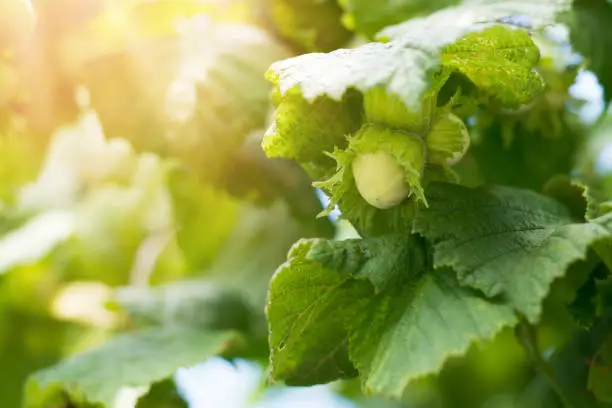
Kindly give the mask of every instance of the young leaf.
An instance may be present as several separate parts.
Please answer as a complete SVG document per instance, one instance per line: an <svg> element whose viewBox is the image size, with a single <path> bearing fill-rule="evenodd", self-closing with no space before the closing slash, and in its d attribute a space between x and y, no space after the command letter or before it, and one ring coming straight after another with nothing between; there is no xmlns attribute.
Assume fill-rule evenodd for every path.
<svg viewBox="0 0 612 408"><path fill-rule="evenodd" d="M53 367L34 373L26 383L24 408L44 408L69 403L77 407L102 406L112 408L121 394L130 391L146 392L152 384L172 376L178 368L196 364L215 354L222 352L238 339L233 332L205 332L189 328L176 326L171 328L157 328L126 334L115 338L100 347L70 358Z"/></svg>
<svg viewBox="0 0 612 408"><path fill-rule="evenodd" d="M326 97L319 98L314 101L309 101L297 92L290 92L285 95L275 113L275 120L264 136L263 149L269 157L280 157L294 159L302 163L312 162L316 164L331 160L322 153L326 151L332 151L335 146L342 146L346 144L346 135L351 134L359 128L361 112L361 98L354 93L347 93L339 102Z"/></svg>
<svg viewBox="0 0 612 408"><path fill-rule="evenodd" d="M420 209L415 219L414 230L433 242L435 250L434 262L437 267L450 266L455 270L461 283L483 291L489 297L504 294L517 311L525 315L530 322L537 322L541 313L541 302L546 295L553 280L564 275L569 265L585 258L588 248L596 242L612 236L612 217L605 216L588 223L574 223L565 207L551 199L530 191L500 187L472 189L451 185L436 184L431 186L428 192L429 208Z"/></svg>
<svg viewBox="0 0 612 408"><path fill-rule="evenodd" d="M491 98L507 108L517 108L532 102L539 93L543 90L544 84L542 77L533 68L538 62L540 58L539 51L528 34L521 30L510 31L506 28L501 26L494 26L483 31L469 34L444 49L441 58L442 65L463 74L473 82L484 95ZM512 81L502 81L502 77L512 76Z"/></svg>
<svg viewBox="0 0 612 408"><path fill-rule="evenodd" d="M311 103L318 97L327 96L333 100L340 101L349 88L354 88L364 93L375 87L384 87L388 93L395 95L410 108L415 111L420 108L420 95L429 87L429 77L437 66L437 62L434 56L420 49L404 47L392 42L387 44L371 43L352 49L343 49L324 54L320 53L307 54L274 63L267 74L268 80L278 85L282 98L290 90L297 88L305 100Z"/></svg>
<svg viewBox="0 0 612 408"><path fill-rule="evenodd" d="M516 323L511 306L489 302L471 289L461 288L450 270L430 271L428 252L421 237L410 235L391 235L366 240L332 241L302 241L291 251L288 262L280 268L272 283L268 308L273 377L294 384L309 385L355 374L351 360L361 375L366 392L399 398L411 380L437 372L448 357L462 355L473 341L492 338L502 327Z"/></svg>
<svg viewBox="0 0 612 408"><path fill-rule="evenodd" d="M496 25L500 19L517 14L527 14L532 18L534 27L554 22L557 14L569 6L569 0L549 0L543 3L519 2L507 0L496 2L469 2L460 6L446 9L421 19L412 19L403 24L385 29L380 37L391 41L385 44L372 43L350 50L339 50L326 54L307 54L273 64L267 78L278 85L283 96L289 89L298 88L306 100L311 101L324 95L338 101L349 88L354 88L364 93L377 86L386 88L387 92L396 96L411 110L418 111L422 94L429 88L433 72L439 67L446 47L450 46L466 35ZM492 71L499 72L499 55L517 57L524 56L524 66L529 65L537 51L532 43L524 41L525 33L508 28L485 33L480 42L468 43L472 48L470 54L476 64L483 67L490 63L489 58L493 58ZM494 75L488 75L484 78L494 78L498 84L509 84L513 81L506 76L497 79ZM473 63L470 59L462 63L451 64L451 68ZM487 51L484 58L475 54L482 48ZM505 48L511 48L508 52L495 53ZM451 46L447 52L454 52Z"/></svg>

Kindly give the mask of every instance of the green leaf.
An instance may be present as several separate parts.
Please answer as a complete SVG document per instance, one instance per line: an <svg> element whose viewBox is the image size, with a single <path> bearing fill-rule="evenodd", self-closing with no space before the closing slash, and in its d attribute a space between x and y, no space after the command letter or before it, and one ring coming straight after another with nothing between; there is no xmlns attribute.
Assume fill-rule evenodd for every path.
<svg viewBox="0 0 612 408"><path fill-rule="evenodd" d="M602 316L604 311L603 299L599 292L599 288L606 282L605 279L609 273L605 265L600 263L590 274L588 278L578 289L572 302L568 304L568 308L577 325L586 329L591 329L599 320Z"/></svg>
<svg viewBox="0 0 612 408"><path fill-rule="evenodd" d="M552 198L566 206L574 220L581 221L592 219L589 215L590 196L587 187L583 184L576 180L573 180L569 177L565 175L556 175L545 184L542 190L543 194Z"/></svg>
<svg viewBox="0 0 612 408"><path fill-rule="evenodd" d="M408 30L406 35L416 35L413 44L402 44L400 39L386 44L372 43L352 50L341 50L327 54L309 54L274 64L268 74L268 78L277 85L281 98L274 122L264 138L264 149L269 157L283 157L296 159L310 170L312 178L325 180L316 185L323 188L332 198L332 206L338 204L345 218L352 222L361 233L368 235L405 230L413 215L413 203L409 200L397 208L382 212L367 204L352 184L352 173L346 170L352 159L341 151L347 144L347 136L354 137L363 120L359 115L361 102L353 87L365 94L364 108L367 120L394 119L385 126L412 126L409 130L423 135L429 129L421 124L431 122L432 109L422 99L434 97L451 72L460 72L473 79L484 95L506 106L518 106L533 99L542 88L542 80L531 70L540 57L537 48L525 32L496 26L456 41L429 47L431 38L420 37ZM454 174L444 167L423 172L424 180L454 181ZM401 113L406 119L415 112L425 116L411 125L397 118ZM430 21L434 30L450 23L433 15ZM420 191L412 176L408 182L418 199ZM379 103L394 109L392 116L386 115ZM335 168L328 160L331 150L339 165ZM439 62L443 67L442 72L433 73L440 68ZM383 226L374 232L374 226ZM470 32L467 28L459 33ZM514 80L507 80L509 74Z"/></svg>
<svg viewBox="0 0 612 408"><path fill-rule="evenodd" d="M281 103L275 113L275 120L266 133L263 142L263 149L269 157L276 157L291 158L303 163L331 163L330 159L322 154L323 151L332 151L335 146L346 146L346 136L354 132L359 128L361 117L361 97L355 93L346 93L339 102L327 97L320 97L313 101L307 99L298 92L289 92L284 95Z"/></svg>
<svg viewBox="0 0 612 408"><path fill-rule="evenodd" d="M342 11L335 0L259 0L261 9L267 20L271 20L273 30L281 37L293 45L298 52L330 51L341 47L346 44L352 35L341 23L341 17Z"/></svg>
<svg viewBox="0 0 612 408"><path fill-rule="evenodd" d="M506 27L496 26L483 31L469 34L444 49L441 60L442 65L463 74L473 82L485 96L490 97L505 107L516 108L529 103L543 90L544 85L542 77L533 68L538 62L540 58L540 52L526 32L518 30L510 33ZM513 77L512 81L505 81L501 79L508 76Z"/></svg>
<svg viewBox="0 0 612 408"><path fill-rule="evenodd" d="M586 212L586 219L591 220L612 212L612 203L605 187L605 181L596 177L583 175L580 179L573 183L581 189L582 189L582 194L587 205Z"/></svg>
<svg viewBox="0 0 612 408"><path fill-rule="evenodd" d="M318 262L324 267L342 274L351 274L354 278L368 280L374 287L377 294L389 289L390 285L402 279L402 275L410 273L411 269L420 274L425 262L423 248L413 243L413 237L407 235L395 234L382 236L375 239L362 240L354 239L342 241L316 240L306 255L307 259Z"/></svg>
<svg viewBox="0 0 612 408"><path fill-rule="evenodd" d="M176 326L171 328L157 328L118 336L100 347L72 357L53 367L34 373L27 382L24 408L44 408L58 404L70 403L76 407L88 407L95 406L112 407L122 394L133 392L146 392L152 384L172 376L178 368L194 365L230 347L238 339L233 332L205 332L189 328Z"/></svg>
<svg viewBox="0 0 612 408"><path fill-rule="evenodd" d="M453 48L445 49L467 34L485 29L496 23L499 19L516 14L527 14L532 18L534 27L554 22L557 14L568 7L569 0L552 0L537 4L507 0L493 3L470 3L438 12L421 19L414 19L383 31L381 38L392 40L385 44L371 43L354 49L334 51L328 54L307 54L273 64L267 76L270 80L279 85L281 95L297 86L306 100L311 101L323 95L339 101L349 88L355 88L363 93L377 86L385 87L387 92L396 96L410 109L418 110L423 93L429 88L432 74L439 68L441 55L448 51L452 56ZM510 51L501 53L502 57L525 55L525 66L535 55L535 45L524 41L525 33L507 28L503 30L497 29L490 34L483 34L482 42L473 44L472 57L478 65L484 65L484 61L473 53L483 47L493 59L492 71L498 72L499 57L493 50L510 46ZM453 63L449 68L465 67L471 60ZM512 82L507 78L496 78L499 84Z"/></svg>
<svg viewBox="0 0 612 408"><path fill-rule="evenodd" d="M348 357L348 335L345 328L345 322L352 319L360 309L360 302L367 298L374 290L367 282L354 280L349 274L342 274L308 259L307 255L313 244L313 240L300 240L290 251L287 262L280 267L271 281L267 308L267 313L270 332L271 372L272 378L285 380L288 385L309 385L328 382L340 378L347 378L355 376L356 372Z"/></svg>
<svg viewBox="0 0 612 408"><path fill-rule="evenodd" d="M438 184L431 186L428 192L429 208L420 209L415 220L414 230L433 242L435 250L434 262L437 267L450 266L455 270L461 283L483 291L489 297L504 295L517 311L525 315L530 322L537 322L541 313L541 303L554 280L564 275L568 267L575 262L585 258L589 247L594 243L612 235L612 217L603 217L589 223L574 223L567 209L556 201L527 190L499 187L472 189L451 185Z"/></svg>
<svg viewBox="0 0 612 408"><path fill-rule="evenodd" d="M543 92L529 104L509 109L493 105L477 111L472 108L466 115L475 115L475 124L470 129L473 142L469 152L476 160L486 184L497 184L528 188L538 191L554 176L561 174L569 174L574 170L572 164L579 148L584 139L583 132L576 125L577 116L568 113L567 107L576 103L576 99L567 91L575 81L578 70L576 65L559 65L559 48L543 40L544 35L540 34L533 37L542 50L542 58L536 69L546 82L546 86Z"/></svg>
<svg viewBox="0 0 612 408"><path fill-rule="evenodd" d="M268 307L272 370L273 377L294 384L308 385L355 375L351 360L359 372L366 392L399 398L412 380L438 372L447 358L464 354L472 342L492 338L502 327L514 324L516 319L510 306L490 302L473 290L460 287L454 276L448 269L433 271L429 268L430 260L424 241L420 237L411 235L392 235L364 240L332 241L319 240L299 242L290 253L288 262L279 269L272 282Z"/></svg>
<svg viewBox="0 0 612 408"><path fill-rule="evenodd" d="M350 354L363 379L365 392L399 398L411 381L440 371L445 361L450 357L463 356L473 342L491 339L504 327L515 325L516 319L512 310L508 305L491 303L474 291L461 287L450 270L443 269L425 273L420 280L406 282L391 294L379 298L356 320L351 339Z"/></svg>
<svg viewBox="0 0 612 408"><path fill-rule="evenodd" d="M570 209L573 218L580 221L585 220L591 221L612 211L612 201L608 200L600 179L583 175L578 179L570 179L565 176L556 176L547 183L544 188L544 193L560 201ZM609 269L612 269L612 239L599 240L593 244L593 249Z"/></svg>
<svg viewBox="0 0 612 408"><path fill-rule="evenodd" d="M608 268L612 270L612 239L606 239L608 240L597 241L593 246L593 248L598 255Z"/></svg>
<svg viewBox="0 0 612 408"><path fill-rule="evenodd" d="M250 309L241 296L235 292L209 282L193 280L188 280L154 287L134 287L130 286L117 289L113 297L113 304L126 311L129 316L137 322L156 325L170 325L177 324L192 327L206 328L218 330L248 330L250 321Z"/></svg>
<svg viewBox="0 0 612 408"><path fill-rule="evenodd" d="M573 9L572 20L570 20L571 38L574 47L577 51L585 56L588 62L588 68L594 72L603 88L605 102L609 102L612 98L612 57L609 56L607 51L612 47L612 29L608 23L612 17L612 4L605 0L577 0L573 2Z"/></svg>
<svg viewBox="0 0 612 408"><path fill-rule="evenodd" d="M270 157L282 157L295 159L301 163L315 180L327 179L336 171L326 152L346 148L346 136L353 134L364 122L372 119L372 112L376 113L370 96L373 91L388 94L386 100L403 105L393 112L405 112L410 116L418 116L423 113L424 99L436 96L450 75L456 72L472 81L483 97L507 107L515 107L531 101L542 89L543 83L533 69L539 58L538 49L525 31L502 26L498 19L521 12L533 12L532 18L534 28L555 21L556 14L566 9L567 0L547 2L537 7L527 3L506 1L495 3L471 3L439 12L422 19L414 19L385 31L384 37L391 40L386 43L371 43L352 49L344 49L325 54L320 53L303 55L272 64L266 77L278 87L273 100L278 106L275 121L270 127L264 139L264 149ZM363 215L364 211L341 204L341 211L348 215L352 211ZM365 94L365 103L358 98ZM354 222L358 217L346 217ZM359 115L365 109L365 118Z"/></svg>
<svg viewBox="0 0 612 408"><path fill-rule="evenodd" d="M402 0L398 1L386 0L382 0L374 2L366 0L339 0L340 5L344 10L343 22L351 29L370 38L374 37L377 32L383 28L395 24L400 23L412 17L423 15L442 8L459 3L461 0Z"/></svg>

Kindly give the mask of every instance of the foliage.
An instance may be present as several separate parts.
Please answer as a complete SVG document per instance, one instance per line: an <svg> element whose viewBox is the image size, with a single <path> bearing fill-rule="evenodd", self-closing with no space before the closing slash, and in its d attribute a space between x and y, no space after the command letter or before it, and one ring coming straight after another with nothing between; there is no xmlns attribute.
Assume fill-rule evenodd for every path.
<svg viewBox="0 0 612 408"><path fill-rule="evenodd" d="M182 408L186 406L173 374L217 355L227 359L244 358L268 367L270 384L307 386L337 381L334 390L364 407L606 407L612 405L612 173L609 161L612 123L607 110L612 85L611 32L606 24L612 5L606 0L376 0L92 0L0 0L0 366L0 406L36 408ZM598 78L606 108L594 124L583 119L573 88L588 68ZM330 200L325 207L319 200L320 192Z"/></svg>
<svg viewBox="0 0 612 408"><path fill-rule="evenodd" d="M68 360L55 367L39 372L27 381L25 407L49 406L65 404L113 406L131 390L142 396L154 382L160 381L174 373L176 367L191 365L201 361L209 355L221 352L232 339L231 333L205 333L188 328L175 327L171 328L157 328L118 337L110 341L103 346Z"/></svg>

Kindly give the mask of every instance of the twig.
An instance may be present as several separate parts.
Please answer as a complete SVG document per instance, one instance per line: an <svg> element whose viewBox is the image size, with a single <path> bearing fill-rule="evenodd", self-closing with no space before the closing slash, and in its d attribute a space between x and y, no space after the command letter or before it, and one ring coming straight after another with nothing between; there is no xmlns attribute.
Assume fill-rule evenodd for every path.
<svg viewBox="0 0 612 408"><path fill-rule="evenodd" d="M565 408L573 408L573 405L563 389L558 383L555 377L552 367L543 358L537 342L537 334L534 326L529 323L521 316L519 325L517 328L517 336L521 344L531 359L535 367L546 379L553 390L555 391Z"/></svg>

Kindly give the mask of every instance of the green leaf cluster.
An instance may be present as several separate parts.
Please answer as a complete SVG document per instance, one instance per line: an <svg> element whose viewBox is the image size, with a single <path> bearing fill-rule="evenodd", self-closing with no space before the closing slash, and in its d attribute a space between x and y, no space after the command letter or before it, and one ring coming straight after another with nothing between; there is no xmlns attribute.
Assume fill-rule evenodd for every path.
<svg viewBox="0 0 612 408"><path fill-rule="evenodd" d="M589 69L598 78L607 105L610 87L608 0L226 0L95 0L0 0L0 367L0 407L185 408L173 374L215 356L248 359L263 367L278 386L309 385L336 382L329 388L363 407L609 407L612 357L612 175L604 159L611 143L608 113L592 124L584 120L573 86ZM324 210L314 188L326 194L330 201ZM340 222L328 219L339 210Z"/></svg>
<svg viewBox="0 0 612 408"><path fill-rule="evenodd" d="M552 58L541 36L541 28L561 20L572 6L568 1L514 2L502 1L466 1L422 17L438 4L419 5L414 2L384 2L380 7L356 1L342 1L347 26L371 37L382 27L374 42L328 53L306 54L273 64L267 76L274 85L275 118L262 142L267 156L290 158L300 163L331 200L326 214L337 207L363 238L343 241L299 240L271 280L268 302L272 378L302 386L359 376L364 393L402 400L419 383L454 370L446 362L469 352L470 344L491 341L506 328L516 328L536 366L549 372L535 334L548 324L559 325L603 324L606 318L601 281L608 276L612 223L605 195L585 172L569 180L573 153L580 144L581 128L567 112L568 92L577 70ZM580 390L593 389L598 400L604 401L606 343L600 339L599 363L590 372L597 380L577 379L569 396L553 384L561 400L581 407ZM414 18L397 25L403 17L402 11ZM528 17L528 32L518 16ZM368 159L373 167L360 170ZM562 359L562 347L554 358Z"/></svg>

